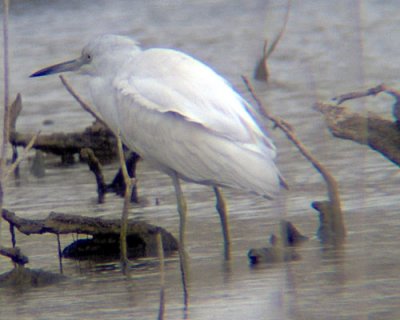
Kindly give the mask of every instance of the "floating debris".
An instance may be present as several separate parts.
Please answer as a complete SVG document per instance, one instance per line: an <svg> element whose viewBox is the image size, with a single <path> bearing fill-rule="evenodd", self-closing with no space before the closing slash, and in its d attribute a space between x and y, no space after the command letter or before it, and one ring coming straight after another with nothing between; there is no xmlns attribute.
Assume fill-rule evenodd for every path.
<svg viewBox="0 0 400 320"><path fill-rule="evenodd" d="M291 222L285 220L281 220L280 225L280 231L281 235L276 236L275 234L271 235L270 240L271 246L267 247L251 249L248 252L248 256L250 264L286 262L299 260L301 258L299 254L295 252L293 246L297 245L304 242L308 240L308 238L300 233Z"/></svg>
<svg viewBox="0 0 400 320"><path fill-rule="evenodd" d="M270 246L270 247L250 249L248 253L248 257L251 264L265 263L269 263L286 262L299 260L302 257L298 254L291 248L286 248L284 247L280 248L277 246Z"/></svg>

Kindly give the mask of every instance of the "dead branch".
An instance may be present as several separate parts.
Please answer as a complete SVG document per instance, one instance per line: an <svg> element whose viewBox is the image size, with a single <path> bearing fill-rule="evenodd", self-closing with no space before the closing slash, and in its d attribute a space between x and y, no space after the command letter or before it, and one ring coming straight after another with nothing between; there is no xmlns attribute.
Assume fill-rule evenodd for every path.
<svg viewBox="0 0 400 320"><path fill-rule="evenodd" d="M9 134L9 118L10 114L9 109L10 109L9 102L9 83L10 85L9 76L9 31L8 27L9 9L9 0L4 0L3 3L3 66L4 82L3 80L4 88L4 101L3 99L4 107L3 117L2 140L0 146L0 180L3 175L3 171L5 167L5 161L7 154L7 150ZM1 180L0 182L0 189L2 189ZM0 205L3 199L0 199Z"/></svg>
<svg viewBox="0 0 400 320"><path fill-rule="evenodd" d="M106 193L112 192L122 197L125 195L126 186L122 172L121 167L110 184L107 184L104 177L101 164L99 160L94 153L90 148L83 148L80 153L81 160L85 161L88 165L89 169L92 171L96 178L98 198L98 203L104 203ZM136 170L136 164L140 157L132 151L126 161L126 166L129 177L134 178ZM135 184L131 191L130 201L134 203L138 203L137 189Z"/></svg>
<svg viewBox="0 0 400 320"><path fill-rule="evenodd" d="M368 90L352 92L341 95L333 98L332 100L337 102L336 103L339 105L348 100L356 99L373 95L374 96L386 90L385 86L382 84L372 88L368 89Z"/></svg>
<svg viewBox="0 0 400 320"><path fill-rule="evenodd" d="M324 167L312 154L298 138L291 126L281 119L270 114L256 95L254 89L249 81L246 77L242 77L249 91L257 103L259 111L261 115L273 122L275 126L282 130L290 141L297 147L300 152L314 167L322 176L327 185L328 196L330 205L332 209L331 211L332 215L331 223L330 227L334 236L330 239L332 243L340 243L344 238L346 234L341 207L338 185L336 181L329 171L329 170Z"/></svg>
<svg viewBox="0 0 400 320"><path fill-rule="evenodd" d="M8 27L9 13L9 0L4 0L3 3L3 65L3 70L4 80L3 78L4 89L3 93L4 95L3 118L2 135L0 143L0 211L3 207L4 197L4 182L3 178L6 166L6 161L8 145L10 131L9 133L9 83L10 85L9 76L9 31ZM1 231L2 221L0 218L0 229ZM1 238L0 241L1 244Z"/></svg>
<svg viewBox="0 0 400 320"><path fill-rule="evenodd" d="M59 77L62 83L65 87L66 89L74 98L80 105L83 109L89 113L100 123L105 127L108 128L107 124L104 121L100 115L88 104L77 94L69 84L67 80L62 76L64 75L60 75Z"/></svg>
<svg viewBox="0 0 400 320"><path fill-rule="evenodd" d="M332 100L337 102L336 103L339 105L348 100L356 99L369 96L375 96L381 93L386 93L393 96L396 100L400 100L400 92L384 84L381 84L377 86L366 90L358 91L347 93L333 98Z"/></svg>
<svg viewBox="0 0 400 320"><path fill-rule="evenodd" d="M165 304L165 273L164 268L165 270L164 253L162 239L161 235L158 232L157 236L158 254L158 255L160 266L160 300L159 307L158 320L163 320L164 318Z"/></svg>
<svg viewBox="0 0 400 320"><path fill-rule="evenodd" d="M392 107L392 113L396 123L397 127L400 128L400 92L392 88L385 85L386 84L381 84L377 86L363 91L352 92L335 97L332 100L337 102L338 105L348 100L360 98L362 97L373 96L377 95L381 93L385 93L392 96L396 100Z"/></svg>
<svg viewBox="0 0 400 320"><path fill-rule="evenodd" d="M22 254L21 250L17 247L10 248L6 248L1 246L0 249L0 254L9 258L16 264L22 266L29 262L29 261L28 257Z"/></svg>
<svg viewBox="0 0 400 320"><path fill-rule="evenodd" d="M268 61L270 56L276 48L284 33L286 29L289 18L289 16L291 5L291 0L288 0L286 8L286 11L284 19L283 24L279 32L270 45L268 45L268 41L266 38L264 42L263 54L256 67L254 73L254 78L258 80L264 81L268 81L269 76Z"/></svg>
<svg viewBox="0 0 400 320"><path fill-rule="evenodd" d="M254 70L254 76L253 74L254 79L267 82L269 78L268 58L267 54L268 46L268 42L267 38L264 42L263 53L262 57L261 57L256 66Z"/></svg>
<svg viewBox="0 0 400 320"><path fill-rule="evenodd" d="M34 135L33 135L31 139L27 145L25 147L22 155L16 158L14 162L8 167L4 178L5 178L6 181L12 173L13 174L17 169L17 168L22 161L27 158L28 153L32 148L38 137L40 133L40 131L39 131Z"/></svg>
<svg viewBox="0 0 400 320"><path fill-rule="evenodd" d="M88 165L90 170L94 173L96 179L97 187L98 199L98 203L104 203L104 198L107 190L107 186L103 175L101 166L100 162L95 155L93 151L89 148L83 148L80 153L80 155L81 159L86 161Z"/></svg>
<svg viewBox="0 0 400 320"><path fill-rule="evenodd" d="M108 160L114 158L117 154L115 137L110 131L98 123L96 123L79 133L55 133L47 135L39 135L32 147L41 151L58 155L64 160L74 154L79 154L81 149L86 148L91 148L98 158ZM10 141L14 146L21 146L26 147L35 135L16 132L11 132Z"/></svg>
<svg viewBox="0 0 400 320"><path fill-rule="evenodd" d="M20 93L18 93L16 97L16 98L11 105L10 109L9 122L9 128L10 132L14 132L16 129L16 122L20 113L22 110L22 98Z"/></svg>
<svg viewBox="0 0 400 320"><path fill-rule="evenodd" d="M126 187L121 167L111 183L107 185L107 192L115 192L117 195L124 196ZM131 152L129 156L126 161L126 166L129 177L135 178L136 174L136 163L140 160L140 156L134 152ZM139 202L138 198L136 185L134 185L132 189L131 197L130 201L133 203L137 203Z"/></svg>
<svg viewBox="0 0 400 320"><path fill-rule="evenodd" d="M394 163L400 166L400 133L395 122L383 119L375 113L370 113L366 116L356 113L350 111L345 107L332 104L319 102L314 107L323 114L328 127L332 134L339 138L351 140L364 145L367 145Z"/></svg>
<svg viewBox="0 0 400 320"><path fill-rule="evenodd" d="M291 0L288 0L286 7L286 10L284 20L281 28L278 34L274 39L268 49L269 50L265 50L266 48L264 50L265 54L263 55L267 58L271 57L270 56L276 48L277 45L283 36L286 29L289 18L290 11L291 7Z"/></svg>

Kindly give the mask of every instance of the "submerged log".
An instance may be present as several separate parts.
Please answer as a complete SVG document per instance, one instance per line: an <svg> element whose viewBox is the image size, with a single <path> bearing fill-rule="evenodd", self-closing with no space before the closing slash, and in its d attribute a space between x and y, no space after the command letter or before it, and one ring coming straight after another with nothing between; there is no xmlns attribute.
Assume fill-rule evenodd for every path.
<svg viewBox="0 0 400 320"><path fill-rule="evenodd" d="M27 289L31 287L40 287L53 284L62 281L66 279L66 277L60 274L53 273L38 269L31 269L19 266L6 273L0 274L0 287L12 287L17 288L21 290Z"/></svg>
<svg viewBox="0 0 400 320"><path fill-rule="evenodd" d="M249 262L253 265L260 263L272 263L285 262L296 261L300 259L300 256L295 252L293 248L285 248L287 247L280 248L277 246L269 246L269 247L250 249L248 253Z"/></svg>
<svg viewBox="0 0 400 320"><path fill-rule="evenodd" d="M119 256L119 251L120 219L105 220L100 218L96 218L51 212L46 219L27 219L19 217L13 212L3 209L2 213L2 217L21 232L27 235L48 233L61 234L75 233L80 234L91 235L93 239L83 239L79 240L65 252L65 256L79 258L92 257L98 253L100 253L110 257ZM164 251L169 252L177 250L178 246L177 240L168 232L163 228L140 221L129 221L128 226L127 235L128 241L133 257L146 256L157 256L157 234L161 233ZM102 247L104 244L106 248Z"/></svg>

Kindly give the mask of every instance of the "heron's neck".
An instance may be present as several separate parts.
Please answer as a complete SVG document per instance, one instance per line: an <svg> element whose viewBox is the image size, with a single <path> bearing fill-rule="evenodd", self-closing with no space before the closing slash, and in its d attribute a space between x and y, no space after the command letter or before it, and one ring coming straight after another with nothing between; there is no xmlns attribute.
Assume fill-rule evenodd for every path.
<svg viewBox="0 0 400 320"><path fill-rule="evenodd" d="M102 55L98 60L96 64L96 75L102 77L110 78L114 78L127 62L131 59L138 53L142 50L138 47L133 50L131 49L127 50L111 51Z"/></svg>

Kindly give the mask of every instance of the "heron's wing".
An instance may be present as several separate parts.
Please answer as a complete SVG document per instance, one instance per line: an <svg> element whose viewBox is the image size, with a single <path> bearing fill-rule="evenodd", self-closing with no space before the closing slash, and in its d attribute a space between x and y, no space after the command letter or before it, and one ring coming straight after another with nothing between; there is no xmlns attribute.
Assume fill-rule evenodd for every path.
<svg viewBox="0 0 400 320"><path fill-rule="evenodd" d="M262 144L264 148L268 149L269 156L275 157L275 148L271 140L261 129L246 109L247 104L226 82L223 78L216 74L212 69L187 55L173 50L163 49L150 49L137 54L124 68L114 81L114 85L117 89L120 99L132 99L132 106L137 104L148 109L162 113L176 113L184 119L198 124L214 133L233 141L251 146Z"/></svg>

